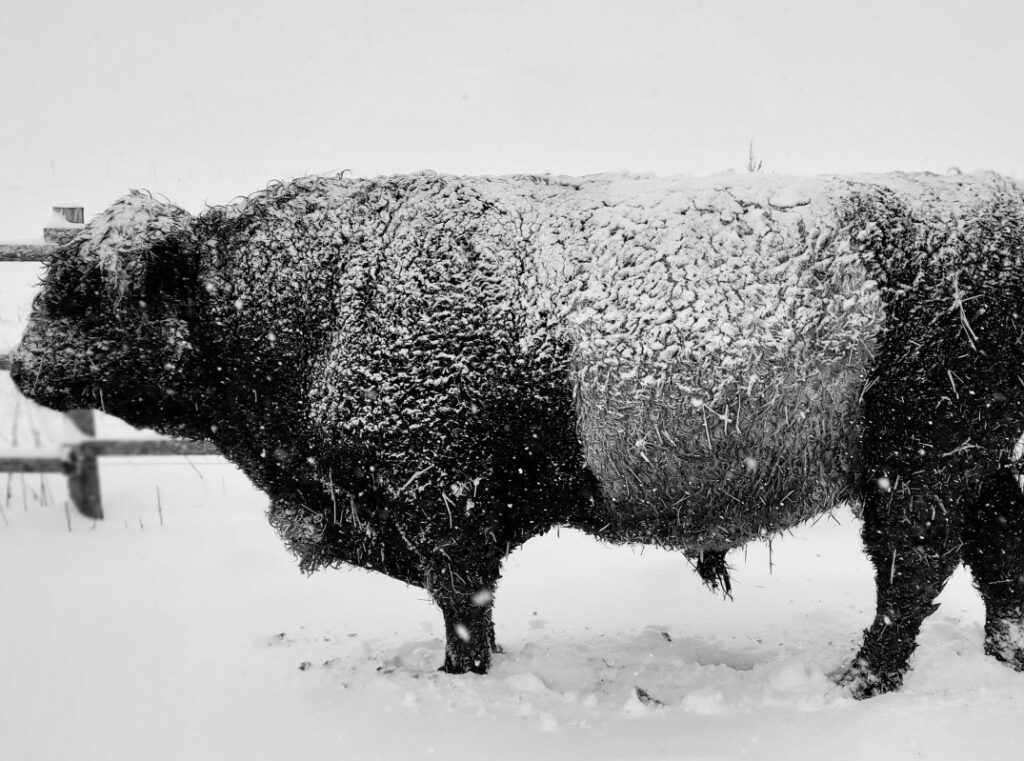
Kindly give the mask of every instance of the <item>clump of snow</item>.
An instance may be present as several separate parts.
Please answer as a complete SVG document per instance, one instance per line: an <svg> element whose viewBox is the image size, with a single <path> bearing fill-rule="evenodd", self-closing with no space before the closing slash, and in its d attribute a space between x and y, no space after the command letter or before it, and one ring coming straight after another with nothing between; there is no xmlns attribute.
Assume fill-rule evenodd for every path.
<svg viewBox="0 0 1024 761"><path fill-rule="evenodd" d="M84 229L84 223L77 223L68 221L60 212L53 211L45 226L47 228Z"/></svg>

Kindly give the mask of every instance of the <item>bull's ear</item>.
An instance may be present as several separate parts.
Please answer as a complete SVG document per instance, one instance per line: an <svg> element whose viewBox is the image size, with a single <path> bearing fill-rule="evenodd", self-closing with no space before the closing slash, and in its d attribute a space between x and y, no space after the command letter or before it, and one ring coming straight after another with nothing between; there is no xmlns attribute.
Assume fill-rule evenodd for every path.
<svg viewBox="0 0 1024 761"><path fill-rule="evenodd" d="M195 247L193 243L192 218L188 212L170 203L156 199L146 193L134 191L120 199L89 223L78 240L79 254L86 262L94 263L99 269L104 288L118 303L125 299L142 300L177 289L194 266Z"/></svg>

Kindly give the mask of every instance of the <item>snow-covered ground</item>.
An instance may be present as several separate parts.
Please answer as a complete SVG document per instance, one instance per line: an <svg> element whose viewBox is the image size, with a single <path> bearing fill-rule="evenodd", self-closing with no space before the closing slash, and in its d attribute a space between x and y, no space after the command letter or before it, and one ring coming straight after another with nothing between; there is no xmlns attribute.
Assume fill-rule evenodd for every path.
<svg viewBox="0 0 1024 761"><path fill-rule="evenodd" d="M265 500L233 467L215 458L104 461L101 474L107 519L95 523L70 512L61 478L0 474L0 759L89 761L281 759L788 759L1015 759L1024 743L1024 677L982 655L982 607L966 573L959 571L940 599L941 609L927 621L903 691L862 702L851 701L826 676L850 658L873 614L872 570L860 551L857 520L846 510L733 556L735 601L708 594L681 556L659 550L605 546L574 531L551 532L510 557L495 606L498 635L504 650L487 676L448 676L435 671L443 657L441 616L421 591L356 569L303 578L263 518ZM66 434L59 419L19 401L7 374L0 372L0 447L52 441ZM32 266L1 264L0 269L0 353L15 339L31 298Z"/></svg>

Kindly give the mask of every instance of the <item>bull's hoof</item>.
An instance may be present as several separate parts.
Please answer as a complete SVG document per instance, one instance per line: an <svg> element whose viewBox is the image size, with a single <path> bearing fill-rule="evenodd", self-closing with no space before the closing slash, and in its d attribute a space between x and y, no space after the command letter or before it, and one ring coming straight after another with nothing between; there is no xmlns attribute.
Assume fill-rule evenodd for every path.
<svg viewBox="0 0 1024 761"><path fill-rule="evenodd" d="M985 653L1008 665L1017 671L1024 671L1024 622L1003 620L995 623L989 623L986 627L986 634L984 647Z"/></svg>
<svg viewBox="0 0 1024 761"><path fill-rule="evenodd" d="M489 658L452 656L451 654L446 654L445 662L439 671L443 673L458 675L467 673L486 674L490 665Z"/></svg>
<svg viewBox="0 0 1024 761"><path fill-rule="evenodd" d="M444 673L453 674L464 674L468 673L483 674L487 673L491 664L492 643L483 637L479 637L465 642L461 638L447 643L444 663L440 670Z"/></svg>
<svg viewBox="0 0 1024 761"><path fill-rule="evenodd" d="M877 673L863 658L857 658L846 668L832 675L832 679L838 685L847 689L851 697L857 700L862 700L897 690L902 686L904 672Z"/></svg>

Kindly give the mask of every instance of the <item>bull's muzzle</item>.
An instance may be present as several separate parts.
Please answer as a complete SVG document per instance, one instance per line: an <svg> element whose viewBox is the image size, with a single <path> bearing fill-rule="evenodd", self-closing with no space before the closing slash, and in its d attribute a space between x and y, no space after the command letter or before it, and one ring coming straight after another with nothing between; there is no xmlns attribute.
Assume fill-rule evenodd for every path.
<svg viewBox="0 0 1024 761"><path fill-rule="evenodd" d="M22 389L22 383L24 379L24 362L19 349L15 349L9 356L10 363L9 370L12 380L19 389Z"/></svg>

